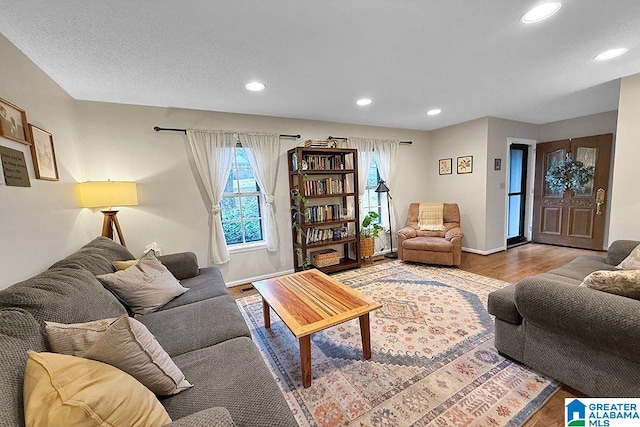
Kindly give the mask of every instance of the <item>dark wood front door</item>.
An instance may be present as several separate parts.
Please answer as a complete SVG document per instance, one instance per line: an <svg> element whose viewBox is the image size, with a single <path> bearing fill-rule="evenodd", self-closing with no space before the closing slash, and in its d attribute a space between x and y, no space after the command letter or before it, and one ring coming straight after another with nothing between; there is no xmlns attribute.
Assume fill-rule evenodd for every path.
<svg viewBox="0 0 640 427"><path fill-rule="evenodd" d="M605 217L609 192L609 174L613 134L605 134L536 144L536 168L534 194L533 242L543 243L589 249L602 250L605 225ZM582 161L586 166L594 166L595 170L593 178L582 191L554 192L545 181L545 175L550 168L566 159L567 153L571 159Z"/></svg>

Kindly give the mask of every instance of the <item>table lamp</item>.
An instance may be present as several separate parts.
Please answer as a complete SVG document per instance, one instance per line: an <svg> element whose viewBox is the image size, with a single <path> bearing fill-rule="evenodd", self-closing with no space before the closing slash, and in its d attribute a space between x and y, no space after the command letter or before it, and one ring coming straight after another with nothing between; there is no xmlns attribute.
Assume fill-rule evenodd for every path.
<svg viewBox="0 0 640 427"><path fill-rule="evenodd" d="M102 236L114 239L114 226L121 245L127 247L117 218L118 210L111 210L115 206L138 206L136 182L107 181L91 181L78 184L80 203L82 207L93 208L108 208L100 211L104 214L102 232Z"/></svg>

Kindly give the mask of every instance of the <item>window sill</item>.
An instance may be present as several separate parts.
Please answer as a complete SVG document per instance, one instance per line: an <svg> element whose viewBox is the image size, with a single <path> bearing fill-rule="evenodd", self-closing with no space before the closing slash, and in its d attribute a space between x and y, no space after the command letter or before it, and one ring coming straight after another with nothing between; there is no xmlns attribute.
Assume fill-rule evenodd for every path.
<svg viewBox="0 0 640 427"><path fill-rule="evenodd" d="M262 241L263 242L259 242L229 246L228 245L228 250L230 254L234 254L239 253L255 251L259 250L266 249L266 242Z"/></svg>

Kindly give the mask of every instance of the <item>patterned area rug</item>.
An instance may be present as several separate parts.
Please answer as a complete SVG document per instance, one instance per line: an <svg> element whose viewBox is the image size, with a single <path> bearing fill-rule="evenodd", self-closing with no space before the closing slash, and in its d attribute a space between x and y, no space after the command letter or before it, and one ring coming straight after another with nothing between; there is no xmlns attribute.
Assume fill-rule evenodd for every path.
<svg viewBox="0 0 640 427"><path fill-rule="evenodd" d="M302 388L298 342L280 319L272 312L272 330L264 329L261 299L258 294L237 301L250 327L254 340L274 375L300 426L519 426L559 388L556 383L499 355L493 345L493 320L486 310L487 294L507 283L454 269L416 265L395 261L366 268L339 273L332 276L383 303L383 308L371 313L372 359L362 359L360 330L357 319L312 335L312 386L307 389Z"/></svg>

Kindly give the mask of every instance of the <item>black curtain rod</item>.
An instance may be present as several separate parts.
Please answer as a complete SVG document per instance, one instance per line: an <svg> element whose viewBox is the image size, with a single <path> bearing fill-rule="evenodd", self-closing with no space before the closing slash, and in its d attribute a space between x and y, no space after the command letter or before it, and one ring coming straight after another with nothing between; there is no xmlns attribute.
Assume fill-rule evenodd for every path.
<svg viewBox="0 0 640 427"><path fill-rule="evenodd" d="M157 132L161 131L165 131L180 132L184 134L186 134L186 129L176 128L163 128L158 126L154 126L153 130ZM295 135L287 134L280 134L279 137L282 138L292 138L297 139L302 138L300 134Z"/></svg>
<svg viewBox="0 0 640 427"><path fill-rule="evenodd" d="M330 136L329 135L328 140L343 140L345 141L349 138L345 137L336 137ZM410 145L414 142L412 141L400 141L399 143L401 144Z"/></svg>

